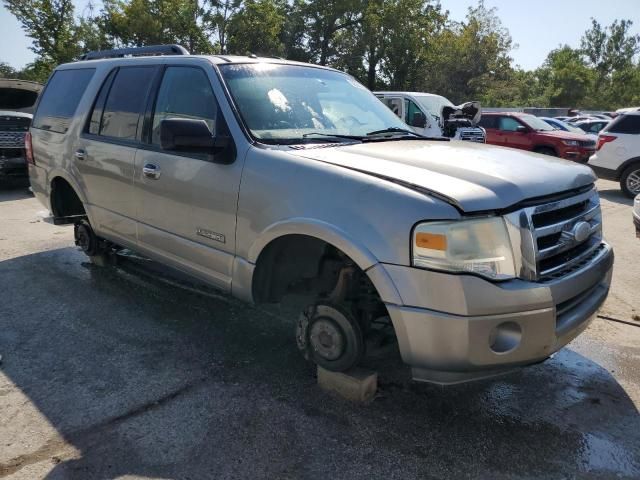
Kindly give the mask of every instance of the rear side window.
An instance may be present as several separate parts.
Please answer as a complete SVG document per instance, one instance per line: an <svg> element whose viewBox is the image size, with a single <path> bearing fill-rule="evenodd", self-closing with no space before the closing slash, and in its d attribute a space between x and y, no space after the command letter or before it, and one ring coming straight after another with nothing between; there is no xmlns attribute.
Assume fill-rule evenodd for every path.
<svg viewBox="0 0 640 480"><path fill-rule="evenodd" d="M112 83L108 77L102 88L91 116L89 132L102 136L126 140L136 140L142 113L146 105L147 96L156 71L156 67L124 67L118 69Z"/></svg>
<svg viewBox="0 0 640 480"><path fill-rule="evenodd" d="M73 69L71 70L59 70L55 72L49 81L39 102L33 121L33 127L60 133L66 133L79 103L96 69Z"/></svg>
<svg viewBox="0 0 640 480"><path fill-rule="evenodd" d="M640 134L640 115L620 115L613 120L607 129L608 133L631 134Z"/></svg>
<svg viewBox="0 0 640 480"><path fill-rule="evenodd" d="M484 128L494 129L497 128L497 117L493 116L482 116L480 121L479 124Z"/></svg>

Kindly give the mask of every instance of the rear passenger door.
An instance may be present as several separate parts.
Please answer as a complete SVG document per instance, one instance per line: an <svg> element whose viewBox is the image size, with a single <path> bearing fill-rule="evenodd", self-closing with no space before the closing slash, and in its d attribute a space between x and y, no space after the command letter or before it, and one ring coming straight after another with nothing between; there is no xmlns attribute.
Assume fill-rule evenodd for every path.
<svg viewBox="0 0 640 480"><path fill-rule="evenodd" d="M228 154L233 155L233 148L218 155L164 151L160 142L160 124L163 119L176 118L203 119L214 134L228 135L225 121L219 109L210 77L214 72L197 66L175 65L164 69L155 100L150 104L146 143L136 154L135 178L139 244L148 254L209 281L224 289L230 289L233 259L235 251L236 212L242 162L221 163L229 160Z"/></svg>
<svg viewBox="0 0 640 480"><path fill-rule="evenodd" d="M92 211L93 226L97 233L126 245L136 243L136 210L133 185L135 152L140 143L144 111L154 78L159 72L159 66L127 66L116 68L109 73L102 85L94 104L86 129L75 152L75 165L80 173L89 206Z"/></svg>
<svg viewBox="0 0 640 480"><path fill-rule="evenodd" d="M486 140L488 144L496 145L500 145L504 146L504 139L503 137L497 128L498 121L498 117L493 115L482 115L479 125L484 128L486 132Z"/></svg>

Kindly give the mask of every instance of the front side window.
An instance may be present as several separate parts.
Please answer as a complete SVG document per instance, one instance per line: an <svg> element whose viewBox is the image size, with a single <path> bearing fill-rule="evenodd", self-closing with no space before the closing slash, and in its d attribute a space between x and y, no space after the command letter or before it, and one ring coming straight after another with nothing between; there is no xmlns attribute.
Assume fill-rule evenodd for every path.
<svg viewBox="0 0 640 480"><path fill-rule="evenodd" d="M499 122L499 130L506 131L510 131L512 132L517 131L518 127L522 125L516 120L510 117L500 117Z"/></svg>
<svg viewBox="0 0 640 480"><path fill-rule="evenodd" d="M69 69L56 71L50 79L40 100L33 121L32 126L36 128L61 133L66 133L80 101L96 69Z"/></svg>
<svg viewBox="0 0 640 480"><path fill-rule="evenodd" d="M126 140L136 140L140 121L140 117L145 107L147 97L152 80L156 72L155 67L123 67L118 70L108 92L101 117L98 135ZM93 115L91 123L95 125ZM107 81L102 89L108 86Z"/></svg>
<svg viewBox="0 0 640 480"><path fill-rule="evenodd" d="M160 146L160 124L162 120L169 118L200 119L205 121L212 132L216 132L215 126L217 110L217 104L208 78L202 69L190 67L168 67L164 74L155 105L152 128L152 143Z"/></svg>
<svg viewBox="0 0 640 480"><path fill-rule="evenodd" d="M406 131L407 126L373 94L351 77L339 72L313 67L260 63L250 64L222 64L219 68L245 124L253 136L264 143L281 144L297 143L312 137L337 135L363 137L372 132L392 128Z"/></svg>
<svg viewBox="0 0 640 480"><path fill-rule="evenodd" d="M413 119L415 114L418 113L422 114L423 113L417 105L412 101L407 99L405 102L405 122L410 125L412 125Z"/></svg>

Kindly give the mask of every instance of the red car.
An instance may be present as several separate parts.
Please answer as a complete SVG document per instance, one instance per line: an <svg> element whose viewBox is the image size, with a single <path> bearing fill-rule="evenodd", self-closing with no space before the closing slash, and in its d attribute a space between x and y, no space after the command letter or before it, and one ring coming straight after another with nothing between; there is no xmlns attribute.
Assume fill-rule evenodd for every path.
<svg viewBox="0 0 640 480"><path fill-rule="evenodd" d="M558 130L531 114L513 112L501 113L482 113L480 124L486 131L486 143L501 146L516 148L559 157L582 163L586 163L591 155L596 152L596 141L586 135Z"/></svg>

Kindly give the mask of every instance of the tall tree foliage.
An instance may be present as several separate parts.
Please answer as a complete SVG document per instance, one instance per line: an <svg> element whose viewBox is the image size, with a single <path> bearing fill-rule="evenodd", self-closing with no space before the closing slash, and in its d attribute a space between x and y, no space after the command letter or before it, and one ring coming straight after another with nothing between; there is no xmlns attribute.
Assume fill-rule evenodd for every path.
<svg viewBox="0 0 640 480"><path fill-rule="evenodd" d="M452 21L438 0L104 0L99 14L77 18L71 0L0 0L19 20L26 34L31 38L36 60L20 72L0 67L0 74L44 81L55 65L72 60L88 50L167 43L181 43L194 53L257 54L332 66L352 74L371 89L419 90L445 95L455 102L476 99L490 106L552 106L605 109L640 104L640 36L632 34L632 21L619 19L604 27L594 20L582 38L580 48L561 46L550 52L544 64L534 71L525 71L514 65L510 53L515 46L496 9L489 8L480 0L461 22Z"/></svg>

